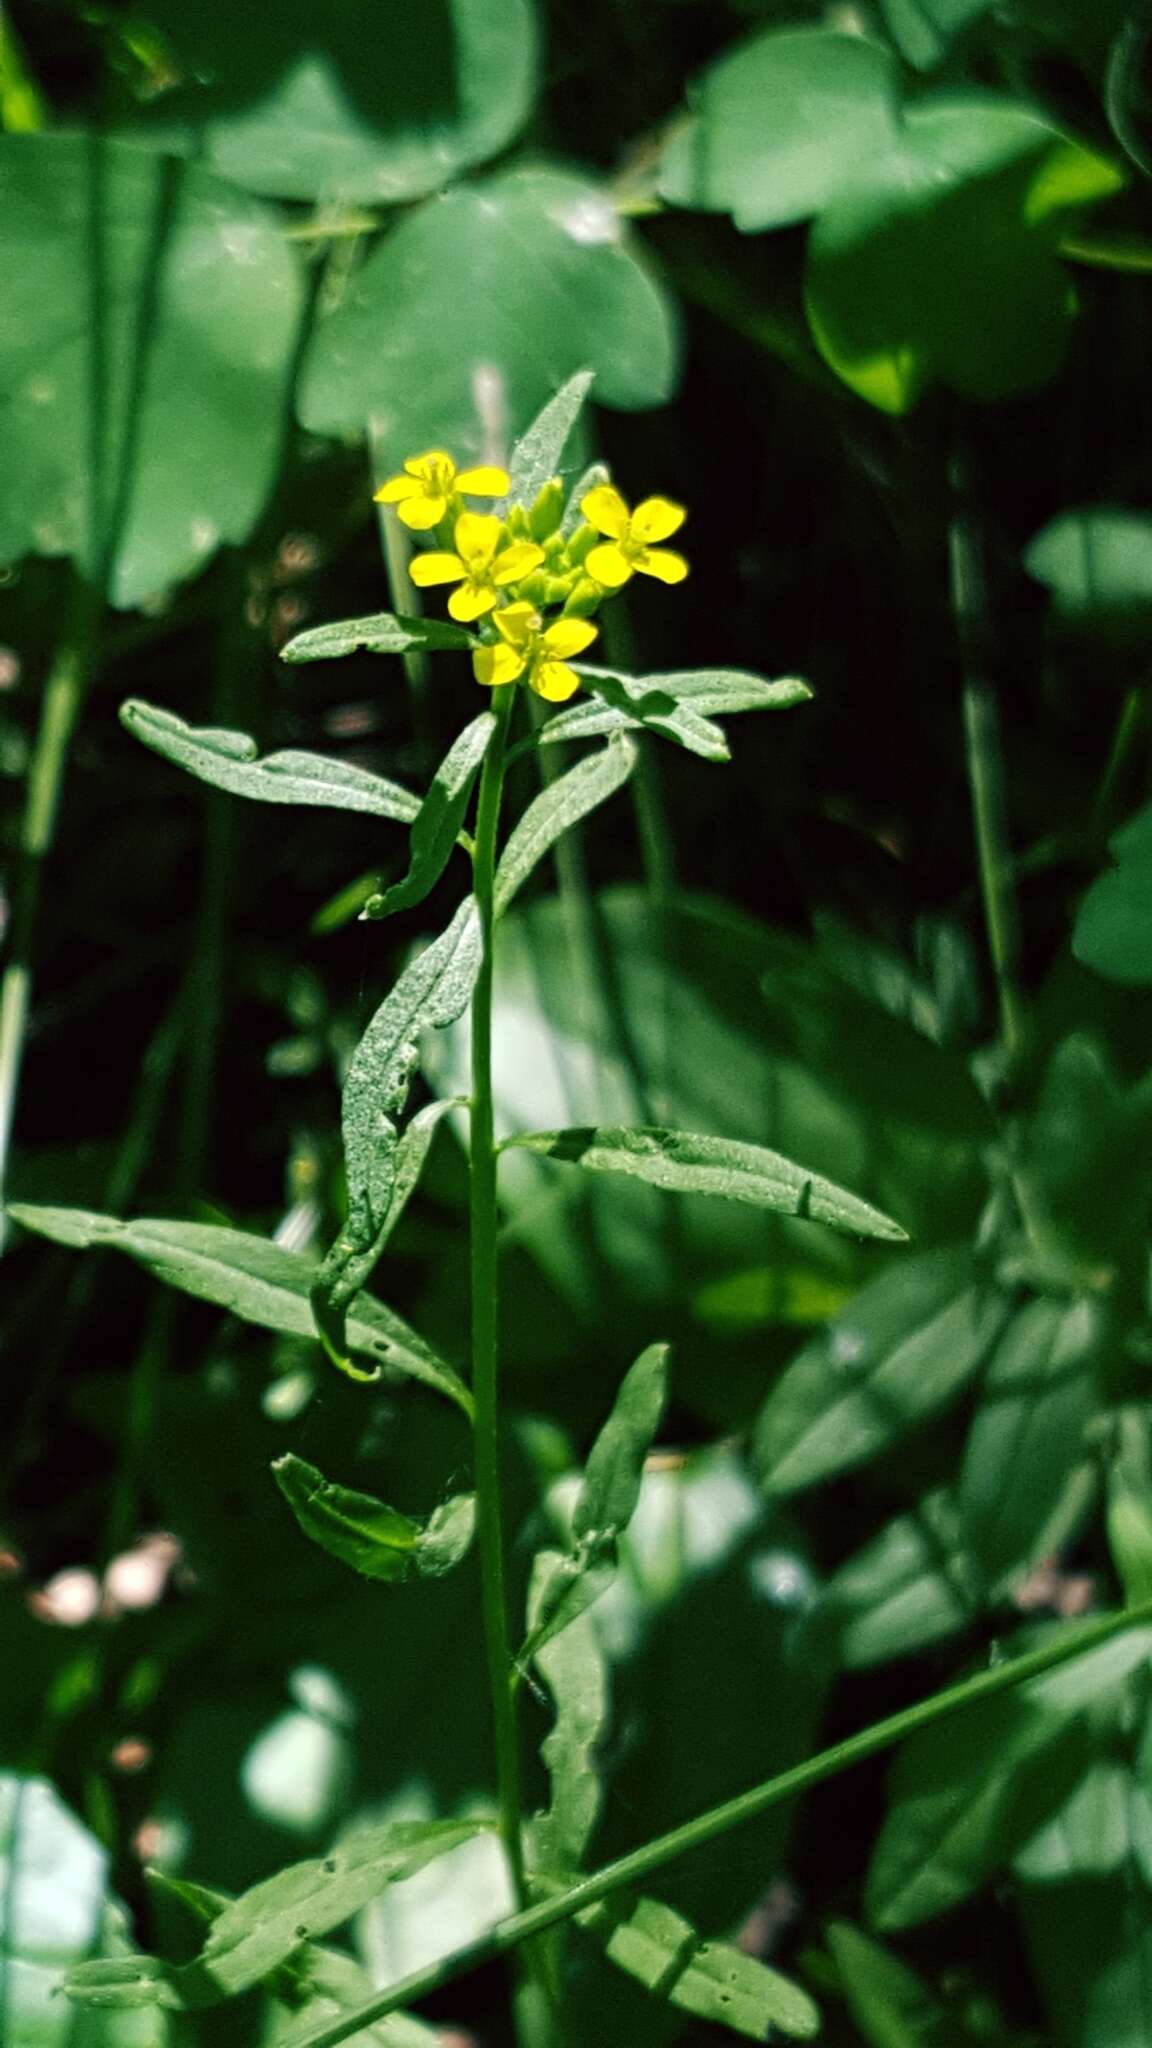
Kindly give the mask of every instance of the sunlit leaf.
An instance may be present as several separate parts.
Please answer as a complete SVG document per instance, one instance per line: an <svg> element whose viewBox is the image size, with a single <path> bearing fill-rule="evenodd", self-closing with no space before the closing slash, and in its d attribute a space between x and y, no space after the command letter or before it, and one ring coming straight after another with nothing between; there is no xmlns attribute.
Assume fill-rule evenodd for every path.
<svg viewBox="0 0 1152 2048"><path fill-rule="evenodd" d="M704 1134L655 1127L592 1127L521 1134L505 1141L506 1145L580 1166L586 1170L634 1177L668 1191L714 1195L821 1222L862 1237L901 1241L908 1235L901 1226L849 1192L764 1148Z"/></svg>
<svg viewBox="0 0 1152 2048"><path fill-rule="evenodd" d="M474 784L496 725L494 714L485 711L462 730L440 764L413 823L408 874L380 895L370 898L363 913L368 920L379 919L416 905L428 895L445 869L462 826Z"/></svg>
<svg viewBox="0 0 1152 2048"><path fill-rule="evenodd" d="M549 1774L551 1793L548 1809L536 1818L532 1840L540 1869L557 1873L580 1868L599 1814L602 1795L597 1751L608 1718L608 1681L606 1659L592 1619L584 1613L573 1617L563 1631L545 1639L540 1626L546 1619L538 1598L547 1591L556 1563L564 1562L557 1553L541 1552L536 1559L528 1615L528 1640L537 1642L532 1656L551 1694L555 1708L555 1723L541 1746L541 1757Z"/></svg>
<svg viewBox="0 0 1152 2048"><path fill-rule="evenodd" d="M544 485L559 474L564 450L589 393L595 375L594 371L582 370L571 377L547 403L517 442L510 457L508 503L529 507Z"/></svg>
<svg viewBox="0 0 1152 2048"><path fill-rule="evenodd" d="M257 743L244 733L192 727L174 713L136 700L129 700L121 707L121 722L144 745L202 781L236 795L272 803L304 805L353 811L408 822L418 817L420 801L405 788L354 764L297 751L282 751L258 759Z"/></svg>
<svg viewBox="0 0 1152 2048"><path fill-rule="evenodd" d="M469 648L475 639L466 629L449 620L412 618L383 613L311 627L292 637L280 651L281 659L293 665L342 657L360 651L400 654L413 650L436 651Z"/></svg>
<svg viewBox="0 0 1152 2048"><path fill-rule="evenodd" d="M418 9L403 0L334 0L313 16L267 7L239 19L224 0L150 0L148 18L163 30L181 77L196 82L164 93L137 123L137 132L178 148L203 150L224 176L252 190L282 198L396 204L437 189L461 169L493 155L508 143L528 115L535 81L536 38L533 0L422 0ZM368 61L378 51L387 61Z"/></svg>
<svg viewBox="0 0 1152 2048"><path fill-rule="evenodd" d="M607 747L589 756L544 789L528 806L509 836L497 868L494 891L495 914L503 915L521 886L564 833L587 816L621 787L634 769L638 754L626 735L613 736Z"/></svg>
<svg viewBox="0 0 1152 2048"><path fill-rule="evenodd" d="M1028 572L1049 589L1056 612L1067 623L1124 640L1142 640L1152 628L1152 519L1146 513L1107 506L1092 506L1059 514L1035 535L1023 554Z"/></svg>
<svg viewBox="0 0 1152 2048"><path fill-rule="evenodd" d="M856 175L897 143L897 68L887 50L863 37L814 29L784 29L764 33L723 54L692 90L693 115L670 139L661 164L661 193L671 204L731 213L738 228L751 233L804 220L851 187Z"/></svg>
<svg viewBox="0 0 1152 2048"><path fill-rule="evenodd" d="M918 69L929 69L942 62L956 38L990 9L994 0L880 0L881 11L887 28L902 56Z"/></svg>
<svg viewBox="0 0 1152 2048"><path fill-rule="evenodd" d="M846 1667L864 1667L917 1651L962 1631L980 1609L982 1580L964 1546L961 1524L951 1496L942 1489L926 1497L915 1510L888 1523L861 1550L839 1567L823 1588L821 1607L835 1622L838 1655Z"/></svg>
<svg viewBox="0 0 1152 2048"><path fill-rule="evenodd" d="M645 728L673 741L701 758L726 762L731 756L725 734L713 721L715 715L754 710L788 708L808 700L813 695L807 684L793 677L772 681L740 671L697 670L633 677L575 662L574 666L585 681L592 695L546 721L538 735L539 745Z"/></svg>
<svg viewBox="0 0 1152 2048"><path fill-rule="evenodd" d="M395 1583L409 1575L420 1536L420 1525L371 1496L331 1483L313 1466L288 1453L273 1464L274 1478L302 1531L320 1547L366 1577Z"/></svg>
<svg viewBox="0 0 1152 2048"><path fill-rule="evenodd" d="M688 1921L660 1901L619 1896L578 1913L577 1924L596 1938L610 1959L647 1989L677 2007L755 2041L764 2041L772 2029L791 2039L812 2039L820 2030L819 2009L798 1984L726 1942L702 1940Z"/></svg>
<svg viewBox="0 0 1152 2048"><path fill-rule="evenodd" d="M611 201L599 187L566 171L524 169L453 191L402 220L357 273L341 305L318 327L305 369L300 402L301 421L314 433L359 434L371 419L376 445L397 463L414 449L442 444L460 458L485 452L485 418L505 435L524 429L565 380L583 367L595 371L597 401L626 409L657 405L667 398L674 382L676 345L672 307L636 257Z"/></svg>
<svg viewBox="0 0 1152 2048"><path fill-rule="evenodd" d="M315 1335L309 1299L318 1268L312 1259L254 1235L217 1226L156 1220L128 1222L83 1210L12 1205L9 1213L25 1228L72 1248L110 1248L128 1253L167 1284L213 1303L250 1322L301 1338ZM362 1296L349 1320L348 1340L355 1353L375 1362L367 1378L389 1370L421 1381L468 1409L469 1397L454 1371L396 1315L374 1299Z"/></svg>
<svg viewBox="0 0 1152 2048"><path fill-rule="evenodd" d="M0 562L32 553L73 557L89 577L108 575L113 604L133 607L196 572L222 544L243 542L261 512L278 468L290 365L302 310L301 276L279 224L263 207L195 165L179 166L94 133L0 135L0 264L9 283L0 312L0 397L5 419L5 458L0 490Z"/></svg>
<svg viewBox="0 0 1152 2048"><path fill-rule="evenodd" d="M752 1450L754 1467L769 1493L786 1495L874 1457L956 1397L984 1361L1008 1310L1005 1299L977 1274L967 1251L938 1251L908 1258L883 1274L793 1360L767 1398L756 1425Z"/></svg>

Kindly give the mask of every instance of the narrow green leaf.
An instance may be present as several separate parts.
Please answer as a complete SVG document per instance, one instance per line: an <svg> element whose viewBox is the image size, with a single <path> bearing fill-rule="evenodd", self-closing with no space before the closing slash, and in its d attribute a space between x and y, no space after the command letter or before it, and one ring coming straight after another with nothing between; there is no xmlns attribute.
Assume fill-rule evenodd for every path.
<svg viewBox="0 0 1152 2048"><path fill-rule="evenodd" d="M670 1191L715 1195L819 1222L861 1237L903 1241L908 1236L899 1224L833 1183L764 1148L704 1134L642 1127L589 1127L521 1134L504 1141L506 1145L575 1164L591 1171L622 1174Z"/></svg>
<svg viewBox="0 0 1152 2048"><path fill-rule="evenodd" d="M965 1548L959 1515L949 1493L943 1489L927 1496L914 1512L897 1517L836 1571L823 1589L820 1610L835 1621L838 1658L847 1668L861 1668L912 1653L960 1632L980 1609L982 1581Z"/></svg>
<svg viewBox="0 0 1152 2048"><path fill-rule="evenodd" d="M494 894L496 916L503 915L523 883L562 835L622 787L635 767L637 755L634 745L623 734L612 737L607 747L586 758L542 791L525 811L509 837L496 872Z"/></svg>
<svg viewBox="0 0 1152 2048"><path fill-rule="evenodd" d="M462 827L473 786L497 723L492 712L484 712L461 732L438 767L412 826L409 869L404 877L381 894L370 896L362 914L366 920L377 920L415 906L427 896L444 871Z"/></svg>
<svg viewBox="0 0 1152 2048"><path fill-rule="evenodd" d="M872 2048L927 2048L938 2039L941 2014L938 2004L920 1978L899 1959L848 1922L832 1922L826 1929L826 1942L836 1970L840 1992L858 2029ZM953 2048L962 2048L959 2039Z"/></svg>
<svg viewBox="0 0 1152 2048"><path fill-rule="evenodd" d="M252 1323L298 1337L315 1336L309 1298L318 1269L314 1261L257 1236L216 1226L145 1219L129 1222L83 1210L16 1205L9 1211L24 1228L73 1248L110 1248L128 1253L167 1284L212 1303ZM356 1371L356 1377L374 1379L383 1371L398 1372L433 1387L470 1413L470 1396L453 1370L392 1311L370 1297L361 1297L347 1327L350 1349L374 1362L371 1371Z"/></svg>
<svg viewBox="0 0 1152 2048"><path fill-rule="evenodd" d="M1012 1862L1015 1876L1035 1882L1062 1883L1081 1878L1111 1876L1131 1861L1147 1874L1152 1868L1152 1796L1123 1759L1110 1756L1094 1756L1059 1808L1024 1845Z"/></svg>
<svg viewBox="0 0 1152 2048"><path fill-rule="evenodd" d="M420 1525L373 1497L329 1482L317 1468L292 1454L285 1454L271 1465L276 1482L303 1533L319 1547L365 1577L394 1583L407 1579L421 1533Z"/></svg>
<svg viewBox="0 0 1152 2048"><path fill-rule="evenodd" d="M647 1348L632 1365L624 1379L611 1412L589 1454L582 1490L573 1515L573 1535L578 1543L614 1537L626 1530L638 1503L645 1461L651 1450L667 1395L669 1345L658 1343Z"/></svg>
<svg viewBox="0 0 1152 2048"><path fill-rule="evenodd" d="M437 1127L447 1115L461 1106L460 1098L450 1098L428 1104L414 1115L397 1140L393 1160L394 1176L380 1227L364 1241L357 1236L350 1223L331 1246L317 1274L314 1286L314 1298L325 1300L327 1314L334 1318L346 1311L348 1305L367 1284L419 1180Z"/></svg>
<svg viewBox="0 0 1152 2048"><path fill-rule="evenodd" d="M611 1961L656 1996L697 2017L718 2024L755 2041L764 2041L772 2028L792 2039L812 2039L820 2030L820 2014L814 2003L795 1982L727 1943L702 1940L688 1921L662 1902L623 1894L576 1914L577 1924L595 1938Z"/></svg>
<svg viewBox="0 0 1152 2048"><path fill-rule="evenodd" d="M390 1228L399 1176L397 1130L393 1120L404 1105L424 1030L446 1027L462 1014L471 996L482 957L482 939L475 899L465 898L446 931L412 959L370 1022L351 1060L343 1091L342 1122L349 1205L348 1220L317 1278L314 1301L317 1326L327 1347L338 1360L344 1351L344 1311L354 1289L348 1275L372 1268L374 1248ZM406 1161L407 1169L419 1173L429 1118Z"/></svg>
<svg viewBox="0 0 1152 2048"><path fill-rule="evenodd" d="M510 486L507 503L528 508L546 483L559 474L563 452L595 377L593 369L583 369L574 374L547 403L514 446L509 464Z"/></svg>
<svg viewBox="0 0 1152 2048"><path fill-rule="evenodd" d="M1011 1571L1025 1571L1070 1534L1066 1505L1068 1482L1076 1480L1084 1455L1084 1436L1098 1399L1098 1366L1106 1333L1101 1303L1087 1298L1071 1304L1050 1297L1025 1303L1006 1326L993 1351L966 1443L955 1497L971 1554L993 1585Z"/></svg>
<svg viewBox="0 0 1152 2048"><path fill-rule="evenodd" d="M862 1291L845 1311L798 1353L768 1396L755 1426L752 1451L753 1467L766 1490L773 1495L790 1494L878 1455L952 1400L980 1368L1009 1310L1006 1298L979 1278L969 1252L944 1250L902 1260Z"/></svg>
<svg viewBox="0 0 1152 2048"><path fill-rule="evenodd" d="M713 723L712 715L786 708L811 699L812 690L798 678L770 680L742 671L712 670L678 671L635 677L577 662L573 664L594 695L549 719L540 729L539 745L581 739L644 728L682 746L699 757L721 763L731 757L723 731Z"/></svg>
<svg viewBox="0 0 1152 2048"><path fill-rule="evenodd" d="M339 1927L391 1883L407 1878L482 1830L479 1822L400 1822L360 1828L323 1859L313 1859L286 1868L236 1898L213 1923L199 1957L172 1975L190 1987L195 2003L208 2005L233 1996L259 1982L300 1948Z"/></svg>
<svg viewBox="0 0 1152 2048"><path fill-rule="evenodd" d="M558 1552L541 1552L535 1560L528 1609L528 1638L539 1637L533 1658L552 1695L556 1711L555 1723L541 1746L541 1756L550 1777L551 1795L548 1810L537 1818L532 1832L538 1867L553 1874L580 1868L600 1812L602 1793L596 1753L608 1716L608 1682L606 1660L593 1623L585 1613L574 1617L562 1633L546 1639L539 1634L556 1569L569 1561Z"/></svg>
<svg viewBox="0 0 1152 2048"><path fill-rule="evenodd" d="M242 733L210 728L193 728L171 711L130 699L121 707L121 722L142 743L202 781L227 792L265 802L341 809L410 822L420 813L419 800L407 790L385 778L350 763L298 751L282 751L259 759L256 741Z"/></svg>
<svg viewBox="0 0 1152 2048"><path fill-rule="evenodd" d="M281 659L291 664L338 658L362 650L374 653L402 654L412 650L436 651L466 648L475 644L474 636L461 626L447 620L384 613L312 627L293 637L281 650Z"/></svg>

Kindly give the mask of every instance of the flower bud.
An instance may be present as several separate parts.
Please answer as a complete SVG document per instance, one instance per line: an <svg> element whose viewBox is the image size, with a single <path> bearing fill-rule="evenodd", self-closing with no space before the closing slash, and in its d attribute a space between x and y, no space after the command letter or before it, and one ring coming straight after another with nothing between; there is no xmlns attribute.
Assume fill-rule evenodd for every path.
<svg viewBox="0 0 1152 2048"><path fill-rule="evenodd" d="M541 489L530 511L528 523L531 537L541 543L559 528L564 506L564 491L559 479L553 479Z"/></svg>

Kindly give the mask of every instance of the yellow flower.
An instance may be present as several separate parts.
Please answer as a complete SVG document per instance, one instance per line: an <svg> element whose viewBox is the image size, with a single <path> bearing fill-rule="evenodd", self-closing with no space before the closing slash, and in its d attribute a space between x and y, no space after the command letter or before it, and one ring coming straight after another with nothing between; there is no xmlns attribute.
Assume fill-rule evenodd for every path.
<svg viewBox="0 0 1152 2048"><path fill-rule="evenodd" d="M636 571L673 585L688 575L688 562L678 553L652 545L675 534L686 517L684 509L666 498L649 497L631 513L622 495L612 485L599 485L581 500L581 512L593 528L608 539L591 550L584 565L591 578L610 591L624 586Z"/></svg>
<svg viewBox="0 0 1152 2048"><path fill-rule="evenodd" d="M434 528L447 513L454 494L461 493L490 498L503 497L509 490L510 478L502 468L485 466L459 472L451 456L443 451L433 450L407 460L402 473L386 481L375 493L375 501L396 506L400 520L412 530L423 531Z"/></svg>
<svg viewBox="0 0 1152 2048"><path fill-rule="evenodd" d="M584 651L597 636L598 629L586 619L561 617L544 629L540 614L529 603L519 602L496 612L494 619L501 640L477 649L472 656L476 681L488 686L509 684L526 673L529 686L541 697L551 702L565 702L580 686L580 677L566 664L569 657Z"/></svg>
<svg viewBox="0 0 1152 2048"><path fill-rule="evenodd" d="M408 569L412 580L420 588L453 583L461 585L448 600L448 611L458 622L472 622L497 606L500 590L528 574L544 560L543 550L533 542L515 541L501 548L505 528L497 516L463 512L456 521L454 529L456 552L434 551L415 556Z"/></svg>

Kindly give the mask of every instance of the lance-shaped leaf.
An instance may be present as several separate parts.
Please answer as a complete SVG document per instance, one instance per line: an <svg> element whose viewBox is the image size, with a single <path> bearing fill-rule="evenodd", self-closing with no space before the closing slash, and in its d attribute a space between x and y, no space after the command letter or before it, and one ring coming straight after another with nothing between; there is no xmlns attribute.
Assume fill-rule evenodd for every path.
<svg viewBox="0 0 1152 2048"><path fill-rule="evenodd" d="M819 2010L801 1986L726 1942L702 1940L689 1922L663 1902L620 1895L576 1914L577 1924L594 1937L612 1962L656 1996L695 2016L726 2027L751 2040L762 2042L775 2030L791 2039L812 2039L820 2030Z"/></svg>
<svg viewBox="0 0 1152 2048"><path fill-rule="evenodd" d="M428 1567L423 1556L426 1531L420 1523L370 1496L326 1480L320 1470L292 1454L286 1454L271 1465L276 1482L303 1533L319 1547L366 1578L397 1583L427 1571L438 1577L464 1555L473 1530L475 1504L463 1495L439 1508L427 1527L431 1535Z"/></svg>
<svg viewBox="0 0 1152 2048"><path fill-rule="evenodd" d="M466 648L474 644L474 637L462 627L446 620L382 613L330 623L302 631L281 648L281 659L293 665L341 657L360 651L400 654L413 650L437 651Z"/></svg>
<svg viewBox="0 0 1152 2048"><path fill-rule="evenodd" d="M601 1809L601 1785L595 1757L608 1715L608 1683L606 1659L590 1617L580 1614L554 1639L540 1640L533 1655L557 1709L554 1725L541 1746L541 1757L549 1774L551 1794L548 1810L537 1818L532 1832L536 1863L542 1871L555 1872L579 1868ZM540 1631L542 1596L546 1597L557 1565L566 1562L559 1553L540 1552L535 1560L528 1615L529 1639Z"/></svg>
<svg viewBox="0 0 1152 2048"><path fill-rule="evenodd" d="M573 375L547 403L514 446L509 464L510 485L507 503L529 507L539 492L559 471L565 446L583 406L595 375L592 369L584 369Z"/></svg>
<svg viewBox="0 0 1152 2048"><path fill-rule="evenodd" d="M504 1145L559 1159L589 1170L635 1177L668 1191L713 1195L820 1222L860 1237L905 1242L907 1234L902 1227L867 1203L828 1180L763 1147L704 1134L649 1127L588 1127L520 1134L506 1140Z"/></svg>
<svg viewBox="0 0 1152 2048"><path fill-rule="evenodd" d="M819 1609L835 1623L838 1660L847 1668L865 1667L917 1651L962 1631L980 1610L984 1583L965 1547L960 1518L949 1491L942 1489L927 1496L916 1509L889 1522L862 1550L842 1564L823 1589Z"/></svg>
<svg viewBox="0 0 1152 2048"><path fill-rule="evenodd" d="M227 792L265 802L347 810L411 823L420 813L420 800L405 788L353 764L295 750L281 751L259 759L256 741L244 733L212 728L194 728L170 711L136 700L127 700L119 714L126 729L149 748L202 781Z"/></svg>
<svg viewBox="0 0 1152 2048"><path fill-rule="evenodd" d="M215 1304L251 1323L298 1337L315 1336L309 1302L317 1270L315 1261L258 1236L217 1226L147 1219L130 1222L78 1209L13 1205L9 1213L24 1227L68 1247L115 1249L129 1254L167 1284ZM359 1356L375 1361L370 1371L354 1370L355 1377L374 1379L388 1369L429 1384L470 1413L470 1396L453 1370L392 1311L370 1297L361 1297L348 1328L349 1347Z"/></svg>
<svg viewBox="0 0 1152 2048"><path fill-rule="evenodd" d="M1006 1297L980 1277L968 1252L943 1250L906 1259L872 1282L825 1330L798 1353L770 1393L755 1426L752 1451L754 1469L768 1493L790 1494L881 1453L957 1395L982 1365L1011 1307Z"/></svg>
<svg viewBox="0 0 1152 2048"><path fill-rule="evenodd" d="M497 916L505 913L521 885L564 833L620 789L633 771L637 757L636 749L624 734L614 736L607 747L589 756L541 792L524 813L508 839L496 873L494 889L494 908Z"/></svg>
<svg viewBox="0 0 1152 2048"><path fill-rule="evenodd" d="M362 914L367 920L380 919L416 905L424 899L442 875L463 824L473 786L497 723L492 712L484 712L460 733L437 770L412 826L409 870L404 877L381 894L370 897Z"/></svg>
<svg viewBox="0 0 1152 2048"><path fill-rule="evenodd" d="M352 1058L343 1091L342 1122L349 1207L347 1222L321 1273L314 1294L315 1323L324 1343L339 1363L344 1351L344 1310L348 1289L341 1284L351 1262L369 1254L388 1224L397 1183L397 1131L393 1119L403 1107L419 1052L421 1032L454 1023L468 1005L482 959L482 938L475 898L467 897L445 932L413 958L373 1017Z"/></svg>
<svg viewBox="0 0 1152 2048"><path fill-rule="evenodd" d="M645 728L705 759L725 763L731 755L723 730L714 723L712 714L732 714L745 711L787 708L812 698L811 688L798 678L770 680L742 671L708 670L672 672L636 677L573 662L593 695L550 719L540 728L539 745Z"/></svg>
<svg viewBox="0 0 1152 2048"><path fill-rule="evenodd" d="M314 1297L325 1302L325 1312L332 1324L367 1284L419 1180L435 1131L446 1115L461 1106L460 1098L450 1098L428 1104L412 1118L396 1143L393 1159L394 1176L383 1219L374 1234L363 1244L350 1227L345 1228L327 1253L314 1282Z"/></svg>
<svg viewBox="0 0 1152 2048"><path fill-rule="evenodd" d="M617 1539L629 1525L638 1502L645 1462L650 1451L666 1399L669 1346L655 1343L641 1354L625 1376L611 1412L589 1454L583 1484L573 1515L571 1551L549 1554L549 1567L534 1583L529 1634L517 1661L522 1669L602 1595L615 1575Z"/></svg>

